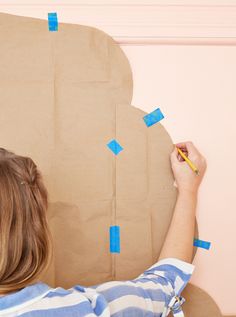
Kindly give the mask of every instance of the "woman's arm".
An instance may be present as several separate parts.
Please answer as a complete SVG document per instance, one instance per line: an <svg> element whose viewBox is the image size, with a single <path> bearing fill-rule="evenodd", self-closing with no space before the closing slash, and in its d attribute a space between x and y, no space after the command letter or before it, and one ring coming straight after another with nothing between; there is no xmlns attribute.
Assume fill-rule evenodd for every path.
<svg viewBox="0 0 236 317"><path fill-rule="evenodd" d="M184 261L191 262L193 253L193 242L195 223L195 215L197 199L197 194L193 193L185 192L180 192L178 195L172 220L163 246L158 260L165 258L172 257L177 258Z"/></svg>
<svg viewBox="0 0 236 317"><path fill-rule="evenodd" d="M188 262L192 262L194 232L195 226L195 217L197 202L198 189L206 169L206 160L198 151L195 147L192 142L177 143L174 150L171 154L171 165L178 188L178 195L172 220L167 234L166 239L160 254L159 259L173 257ZM181 149L182 149L192 162L198 167L199 175L196 175L178 153L176 146Z"/></svg>
<svg viewBox="0 0 236 317"><path fill-rule="evenodd" d="M160 256L159 261L149 268L142 274L135 279L127 281L114 281L95 286L95 290L104 296L109 306L109 310L111 314L132 316L143 316L147 313L149 317L158 315L167 316L171 308L175 316L180 316L180 306L184 300L179 298L181 292L189 281L193 271L194 265L185 262L191 262L192 256L195 215L197 196L197 189L203 176L205 169L205 160L196 149L191 142L177 144L196 165L201 173L197 177L187 164L179 157L176 148L171 155L171 159L172 167L178 187L178 196L172 221L163 247ZM178 304L176 308L176 299Z"/></svg>

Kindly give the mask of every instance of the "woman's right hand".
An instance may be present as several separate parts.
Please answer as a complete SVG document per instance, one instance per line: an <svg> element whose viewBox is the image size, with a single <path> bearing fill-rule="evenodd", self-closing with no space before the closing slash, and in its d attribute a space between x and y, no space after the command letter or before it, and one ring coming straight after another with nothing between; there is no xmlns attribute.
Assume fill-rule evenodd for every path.
<svg viewBox="0 0 236 317"><path fill-rule="evenodd" d="M190 140L186 142L176 143L173 151L170 156L172 169L174 174L175 180L178 187L178 191L181 192L197 193L200 184L205 173L206 167L207 167L206 160L197 149ZM195 165L199 171L199 176L192 170L188 164L180 155L177 148L180 148L184 153Z"/></svg>

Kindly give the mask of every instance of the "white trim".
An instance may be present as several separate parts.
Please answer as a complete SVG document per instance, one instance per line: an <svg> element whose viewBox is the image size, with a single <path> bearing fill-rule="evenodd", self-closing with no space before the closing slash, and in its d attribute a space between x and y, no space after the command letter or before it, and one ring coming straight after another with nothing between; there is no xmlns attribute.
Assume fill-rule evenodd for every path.
<svg viewBox="0 0 236 317"><path fill-rule="evenodd" d="M84 6L91 5L91 6L98 5L102 6L113 5L117 6L120 5L133 5L131 6L140 5L148 5L152 6L155 5L173 6L180 5L184 6L188 5L195 6L214 6L219 5L223 6L228 5L236 5L236 0L105 0L48 0L0 0L0 4L13 5L48 5L49 3L55 5L63 5L67 6L74 5L80 5L78 6L86 5Z"/></svg>

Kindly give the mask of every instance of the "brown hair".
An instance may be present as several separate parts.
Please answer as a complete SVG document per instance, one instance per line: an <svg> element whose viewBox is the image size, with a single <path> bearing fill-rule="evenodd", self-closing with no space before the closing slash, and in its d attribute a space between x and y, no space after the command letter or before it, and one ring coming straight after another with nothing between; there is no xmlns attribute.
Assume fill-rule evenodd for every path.
<svg viewBox="0 0 236 317"><path fill-rule="evenodd" d="M35 281L39 276L49 265L51 258L51 238L46 217L46 212L48 205L48 193L43 183L41 174L38 170L36 165L31 158L17 155L0 147L0 294L16 291Z"/></svg>

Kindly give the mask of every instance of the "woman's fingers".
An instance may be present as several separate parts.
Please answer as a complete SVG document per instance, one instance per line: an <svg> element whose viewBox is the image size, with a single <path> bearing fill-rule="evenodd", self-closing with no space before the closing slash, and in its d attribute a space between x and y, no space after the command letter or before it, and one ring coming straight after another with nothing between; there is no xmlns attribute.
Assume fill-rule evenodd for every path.
<svg viewBox="0 0 236 317"><path fill-rule="evenodd" d="M171 154L171 158L172 162L180 162L184 161L184 160L180 154L179 153L176 146L175 146ZM185 154L187 155L186 151Z"/></svg>
<svg viewBox="0 0 236 317"><path fill-rule="evenodd" d="M180 162L184 161L184 160L180 154L178 154L178 159ZM187 157L187 153L185 153L186 155Z"/></svg>
<svg viewBox="0 0 236 317"><path fill-rule="evenodd" d="M184 153L184 154L191 155L189 156L195 155L199 156L200 154L199 152L194 145L193 142L189 141L184 142L176 143L175 146L181 149Z"/></svg>
<svg viewBox="0 0 236 317"><path fill-rule="evenodd" d="M188 155L188 151L186 147L185 142L180 142L182 143L178 143L174 145L181 150L187 157ZM178 161L183 162L184 160L180 154L178 153L180 152L176 152L179 154L177 155Z"/></svg>

